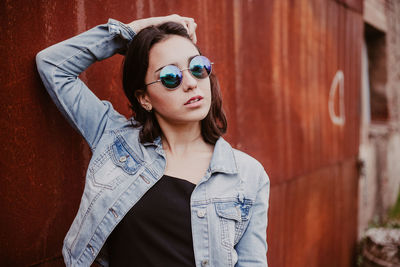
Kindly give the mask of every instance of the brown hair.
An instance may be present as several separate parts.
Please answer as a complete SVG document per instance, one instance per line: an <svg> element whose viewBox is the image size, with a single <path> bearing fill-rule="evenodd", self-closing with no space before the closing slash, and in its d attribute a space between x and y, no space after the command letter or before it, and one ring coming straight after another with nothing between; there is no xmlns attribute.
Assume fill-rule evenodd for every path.
<svg viewBox="0 0 400 267"><path fill-rule="evenodd" d="M132 123L133 127L142 127L140 131L140 143L153 142L156 137L161 136L162 132L154 113L146 111L139 102L136 95L141 89L145 88L145 77L148 69L149 53L153 45L173 35L181 36L190 40L190 38L185 28L180 24L172 22L168 22L157 26L152 26L145 28L135 35L128 47L123 65L123 88L127 97L130 102L130 106L133 112L133 118ZM215 75L211 72L210 77L211 95L212 99L210 109L207 115L201 122L201 133L204 140L208 143L215 144L218 138L226 132L227 124L226 117L222 107L222 99L219 84ZM196 45L197 50L201 53Z"/></svg>

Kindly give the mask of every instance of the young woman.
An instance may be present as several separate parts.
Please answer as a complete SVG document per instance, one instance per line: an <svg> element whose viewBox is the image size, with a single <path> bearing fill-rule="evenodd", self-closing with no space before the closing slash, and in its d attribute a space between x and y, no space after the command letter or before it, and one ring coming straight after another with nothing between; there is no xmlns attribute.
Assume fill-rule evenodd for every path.
<svg viewBox="0 0 400 267"><path fill-rule="evenodd" d="M84 191L78 212L64 240L63 253L66 266L89 266L95 261L105 266L267 266L266 254L267 250L266 235L269 192L269 179L261 164L250 156L231 147L221 136L226 131L226 123L219 87L209 59L201 54L196 45L196 24L192 18L171 15L134 21L127 25L113 19L86 32L41 51L37 56L37 66L45 86L58 108L87 141L92 151L92 158L88 168ZM109 102L99 100L77 76L95 62L108 58L116 53L125 54L123 77L123 87L133 112L133 118L127 119L116 111Z"/></svg>

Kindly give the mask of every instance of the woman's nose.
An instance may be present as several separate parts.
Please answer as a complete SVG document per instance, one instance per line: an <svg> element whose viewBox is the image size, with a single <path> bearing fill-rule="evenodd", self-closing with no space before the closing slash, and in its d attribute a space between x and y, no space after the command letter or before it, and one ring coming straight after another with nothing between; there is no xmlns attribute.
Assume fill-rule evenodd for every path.
<svg viewBox="0 0 400 267"><path fill-rule="evenodd" d="M183 90L185 91L193 89L197 87L197 79L194 78L190 72L190 70L188 69L182 71L183 78L182 82Z"/></svg>

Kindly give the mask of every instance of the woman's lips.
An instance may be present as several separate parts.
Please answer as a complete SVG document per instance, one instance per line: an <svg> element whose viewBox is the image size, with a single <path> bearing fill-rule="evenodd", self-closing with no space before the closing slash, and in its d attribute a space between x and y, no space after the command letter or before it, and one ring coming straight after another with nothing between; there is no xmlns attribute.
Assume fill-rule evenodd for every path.
<svg viewBox="0 0 400 267"><path fill-rule="evenodd" d="M203 98L202 96L196 96L191 98L183 105L192 105L201 101Z"/></svg>

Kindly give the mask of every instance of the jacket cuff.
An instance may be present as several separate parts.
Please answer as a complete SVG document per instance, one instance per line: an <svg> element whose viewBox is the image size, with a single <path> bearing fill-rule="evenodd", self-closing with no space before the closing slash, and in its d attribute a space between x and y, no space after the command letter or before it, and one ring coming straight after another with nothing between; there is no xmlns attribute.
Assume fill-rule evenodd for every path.
<svg viewBox="0 0 400 267"><path fill-rule="evenodd" d="M109 18L108 23L109 34L116 34L120 36L124 39L128 41L128 42L132 41L133 37L137 34L133 31L134 30L127 25L121 22L111 18Z"/></svg>

